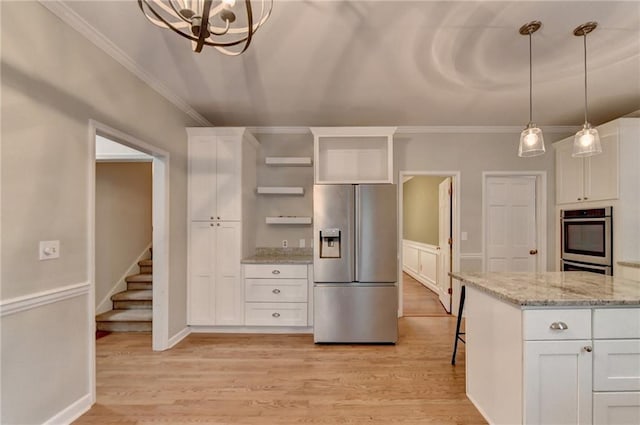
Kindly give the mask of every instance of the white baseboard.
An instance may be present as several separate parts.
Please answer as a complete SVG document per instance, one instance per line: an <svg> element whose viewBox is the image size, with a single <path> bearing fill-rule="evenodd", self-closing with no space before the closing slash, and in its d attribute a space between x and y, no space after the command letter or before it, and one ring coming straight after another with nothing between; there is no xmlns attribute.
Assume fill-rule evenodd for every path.
<svg viewBox="0 0 640 425"><path fill-rule="evenodd" d="M91 394L87 394L82 397L46 421L45 421L43 425L53 425L70 424L91 408L92 404L92 399Z"/></svg>
<svg viewBox="0 0 640 425"><path fill-rule="evenodd" d="M251 333L274 334L313 334L313 327L283 327L255 326L200 326L192 325L188 327L192 333L236 333L240 334Z"/></svg>
<svg viewBox="0 0 640 425"><path fill-rule="evenodd" d="M180 331L173 336L168 340L167 349L169 349L173 347L178 343L188 336L191 332L191 329L188 327L186 327Z"/></svg>
<svg viewBox="0 0 640 425"><path fill-rule="evenodd" d="M424 286L437 294L439 293L439 289L435 283L428 280L411 269L407 267L403 267L403 271L415 279L419 282Z"/></svg>
<svg viewBox="0 0 640 425"><path fill-rule="evenodd" d="M119 292L126 290L126 278L131 275L139 273L138 262L149 258L149 250L153 243L149 243L138 257L129 267L127 270L113 286L103 299L96 305L95 313L96 315L112 310L111 296Z"/></svg>

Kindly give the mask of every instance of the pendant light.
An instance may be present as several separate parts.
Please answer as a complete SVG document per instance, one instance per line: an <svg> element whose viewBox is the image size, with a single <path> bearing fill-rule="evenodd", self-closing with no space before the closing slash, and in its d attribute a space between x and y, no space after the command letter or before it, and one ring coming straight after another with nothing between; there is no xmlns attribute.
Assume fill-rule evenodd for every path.
<svg viewBox="0 0 640 425"><path fill-rule="evenodd" d="M529 122L527 126L521 133L518 154L519 157L528 157L541 155L545 153L545 148L542 130L535 125L532 120L532 52L531 35L541 27L541 21L533 21L523 25L519 30L519 34L529 36L529 89Z"/></svg>
<svg viewBox="0 0 640 425"><path fill-rule="evenodd" d="M602 153L602 150L598 131L592 127L587 118L587 60L586 35L593 31L597 26L597 22L588 22L577 27L573 33L576 36L582 36L584 41L584 109L585 121L582 129L575 134L572 155L574 157L586 157Z"/></svg>

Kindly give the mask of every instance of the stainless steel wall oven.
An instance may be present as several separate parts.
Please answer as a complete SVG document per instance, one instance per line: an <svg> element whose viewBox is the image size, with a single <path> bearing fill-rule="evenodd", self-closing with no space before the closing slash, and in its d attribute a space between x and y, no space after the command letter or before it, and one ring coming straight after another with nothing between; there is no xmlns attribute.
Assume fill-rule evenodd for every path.
<svg viewBox="0 0 640 425"><path fill-rule="evenodd" d="M576 210L561 210L561 257L563 261L563 271L575 270L579 267L584 270L593 265L593 271L597 273L611 274L613 256L612 249L612 207L597 208Z"/></svg>

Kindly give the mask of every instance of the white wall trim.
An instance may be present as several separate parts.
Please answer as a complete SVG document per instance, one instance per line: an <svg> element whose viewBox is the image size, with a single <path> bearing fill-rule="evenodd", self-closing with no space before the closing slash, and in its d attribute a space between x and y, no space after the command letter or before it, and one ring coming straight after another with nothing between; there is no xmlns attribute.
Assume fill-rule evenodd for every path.
<svg viewBox="0 0 640 425"><path fill-rule="evenodd" d="M168 345L167 349L169 349L173 347L185 338L191 333L191 329L188 327L186 327L168 339Z"/></svg>
<svg viewBox="0 0 640 425"><path fill-rule="evenodd" d="M482 174L482 244L483 251L482 266L482 270L486 272L487 262L486 238L487 202L487 178L492 177L535 177L536 191L536 243L538 251L536 270L540 272L547 270L548 241L547 240L547 197L548 193L547 182L547 171L485 171Z"/></svg>
<svg viewBox="0 0 640 425"><path fill-rule="evenodd" d="M129 56L121 49L63 2L39 0L42 5L59 18L123 66L133 74L139 78L150 87L196 121L205 126L213 126L208 120L194 109L182 98L175 93L160 81L147 72L141 67Z"/></svg>
<svg viewBox="0 0 640 425"><path fill-rule="evenodd" d="M521 134L523 126L398 126L395 134L496 134ZM310 127L294 126L281 126L279 127L256 126L246 128L254 134L310 134ZM550 134L567 134L574 133L581 128L577 126L544 126L543 131Z"/></svg>
<svg viewBox="0 0 640 425"><path fill-rule="evenodd" d="M90 282L82 282L44 291L0 301L0 317L2 317L40 307L45 305L62 301L72 298L87 294L90 288Z"/></svg>
<svg viewBox="0 0 640 425"><path fill-rule="evenodd" d="M403 244L410 246L412 246L426 251L436 253L437 251L437 246L424 243L416 241L405 239L403 239Z"/></svg>
<svg viewBox="0 0 640 425"><path fill-rule="evenodd" d="M432 291L438 294L439 290L437 283L437 267L439 255L439 251L436 246L415 241L404 239L401 241L403 246L402 251L403 264L402 262L402 270L423 285ZM420 269L415 269L408 266L405 262L404 252L406 247L417 249L415 250L430 254L435 257L436 268L433 270L435 274L432 278L426 274L422 274ZM418 267L420 268L420 255L418 261Z"/></svg>
<svg viewBox="0 0 640 425"><path fill-rule="evenodd" d="M103 313L112 309L111 296L118 292L124 291L126 288L126 278L131 275L136 274L138 267L138 263L148 257L149 251L153 243L149 243L118 280L114 283L112 287L101 301L96 306L95 311L95 315Z"/></svg>
<svg viewBox="0 0 640 425"><path fill-rule="evenodd" d="M523 126L398 126L395 134L519 134L523 131ZM580 127L574 126L545 126L542 130L546 133L564 134L565 133L574 133L580 129Z"/></svg>
<svg viewBox="0 0 640 425"><path fill-rule="evenodd" d="M49 425L70 424L90 409L93 403L90 394L86 394L76 401L44 422L44 425Z"/></svg>
<svg viewBox="0 0 640 425"><path fill-rule="evenodd" d="M475 260L480 259L481 261L484 257L484 254L481 252L477 252L479 253L460 253L460 258L463 259L467 259L471 260L471 259Z"/></svg>
<svg viewBox="0 0 640 425"><path fill-rule="evenodd" d="M96 162L152 162L154 159L145 154L116 154L112 153L110 154L104 154L96 155Z"/></svg>

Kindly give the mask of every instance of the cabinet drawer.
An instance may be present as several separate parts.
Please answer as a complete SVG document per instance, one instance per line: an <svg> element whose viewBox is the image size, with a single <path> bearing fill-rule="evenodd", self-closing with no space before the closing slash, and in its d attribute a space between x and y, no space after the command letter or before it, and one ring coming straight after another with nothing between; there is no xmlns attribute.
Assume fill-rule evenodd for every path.
<svg viewBox="0 0 640 425"><path fill-rule="evenodd" d="M551 310L545 309L543 310L525 310L523 313L523 331L525 340L561 340L584 339L591 339L591 310L584 309Z"/></svg>
<svg viewBox="0 0 640 425"><path fill-rule="evenodd" d="M307 279L307 265L292 265L270 264L246 264L244 267L245 278L275 278L282 279L292 278Z"/></svg>
<svg viewBox="0 0 640 425"><path fill-rule="evenodd" d="M245 325L250 326L307 326L307 303L245 303Z"/></svg>
<svg viewBox="0 0 640 425"><path fill-rule="evenodd" d="M613 392L609 393L594 393L593 398L593 425L635 425L640 424L640 392Z"/></svg>
<svg viewBox="0 0 640 425"><path fill-rule="evenodd" d="M245 279L245 301L250 302L307 302L307 296L308 288L307 279Z"/></svg>
<svg viewBox="0 0 640 425"><path fill-rule="evenodd" d="M593 329L593 339L640 338L640 308L633 308L619 309L613 308L611 309L598 309L594 310Z"/></svg>
<svg viewBox="0 0 640 425"><path fill-rule="evenodd" d="M593 357L594 385L594 391L640 391L640 339L633 340L598 340L594 341Z"/></svg>

